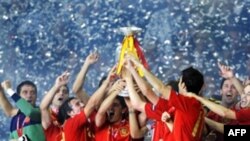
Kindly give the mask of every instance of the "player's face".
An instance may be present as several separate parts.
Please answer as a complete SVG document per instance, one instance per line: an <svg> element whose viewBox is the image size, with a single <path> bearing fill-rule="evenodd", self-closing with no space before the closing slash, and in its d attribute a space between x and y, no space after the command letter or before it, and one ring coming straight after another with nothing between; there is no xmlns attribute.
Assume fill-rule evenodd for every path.
<svg viewBox="0 0 250 141"><path fill-rule="evenodd" d="M221 91L222 99L223 103L227 104L228 105L233 105L231 104L236 103L237 99L237 97L238 93L231 80L225 80L222 86Z"/></svg>
<svg viewBox="0 0 250 141"><path fill-rule="evenodd" d="M112 105L108 111L108 118L110 123L115 123L121 120L122 118L122 106L119 101L120 100L115 99Z"/></svg>
<svg viewBox="0 0 250 141"><path fill-rule="evenodd" d="M53 99L52 103L56 106L58 106L58 107L62 105L62 104L68 97L69 96L68 89L66 86L61 86L57 92L56 93Z"/></svg>
<svg viewBox="0 0 250 141"><path fill-rule="evenodd" d="M244 89L244 94L241 95L240 107L241 106L243 108L250 107L250 85L247 85Z"/></svg>
<svg viewBox="0 0 250 141"><path fill-rule="evenodd" d="M69 116L73 117L81 112L81 110L83 110L84 105L80 100L75 98L76 99L72 99L69 104L70 104L70 105L72 109L72 110L69 114Z"/></svg>
<svg viewBox="0 0 250 141"><path fill-rule="evenodd" d="M24 85L21 87L20 96L21 97L30 103L30 104L35 105L35 103L37 96L36 91L34 87L30 85Z"/></svg>

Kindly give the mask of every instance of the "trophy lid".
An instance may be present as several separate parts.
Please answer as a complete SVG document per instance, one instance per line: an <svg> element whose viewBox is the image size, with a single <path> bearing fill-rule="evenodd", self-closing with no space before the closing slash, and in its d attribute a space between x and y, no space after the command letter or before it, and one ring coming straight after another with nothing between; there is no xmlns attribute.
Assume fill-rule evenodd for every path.
<svg viewBox="0 0 250 141"><path fill-rule="evenodd" d="M126 36L129 36L134 34L137 33L141 32L143 30L141 28L133 26L129 27L122 27L118 29L118 30Z"/></svg>

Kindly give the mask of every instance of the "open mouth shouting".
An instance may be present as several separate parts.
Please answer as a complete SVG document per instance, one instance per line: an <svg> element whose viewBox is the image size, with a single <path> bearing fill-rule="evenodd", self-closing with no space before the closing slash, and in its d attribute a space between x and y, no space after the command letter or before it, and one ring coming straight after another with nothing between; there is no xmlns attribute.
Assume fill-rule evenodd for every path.
<svg viewBox="0 0 250 141"><path fill-rule="evenodd" d="M232 99L233 98L233 94L229 92L230 93L226 93L226 97L229 99Z"/></svg>
<svg viewBox="0 0 250 141"><path fill-rule="evenodd" d="M109 119L112 119L114 115L115 114L113 110L109 110L111 111L108 111L108 115Z"/></svg>

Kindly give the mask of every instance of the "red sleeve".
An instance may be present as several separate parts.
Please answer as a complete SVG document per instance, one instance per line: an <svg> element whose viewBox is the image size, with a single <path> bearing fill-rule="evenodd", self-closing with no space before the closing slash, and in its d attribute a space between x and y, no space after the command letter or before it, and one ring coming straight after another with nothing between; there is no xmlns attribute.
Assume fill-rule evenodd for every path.
<svg viewBox="0 0 250 141"><path fill-rule="evenodd" d="M81 130L83 130L83 128L87 122L87 119L85 114L82 110L80 113L76 115L72 118L67 119L65 122L64 126L65 140L69 140L70 141L79 139L80 140L84 138L85 134L85 132Z"/></svg>
<svg viewBox="0 0 250 141"><path fill-rule="evenodd" d="M242 122L246 122L250 123L250 117L249 119L250 115L250 108L246 108L248 109L242 109L238 111L234 111L236 112L236 117L237 121Z"/></svg>
<svg viewBox="0 0 250 141"><path fill-rule="evenodd" d="M170 95L169 101L169 105L174 106L175 108L184 112L189 112L190 108L194 108L192 107L196 105L199 107L200 105L198 101L194 98L183 96L185 95L180 94L177 92L173 90L171 90ZM193 106L190 106L191 105Z"/></svg>
<svg viewBox="0 0 250 141"><path fill-rule="evenodd" d="M171 107L168 105L168 101L162 98L159 98L159 99L156 105L152 105L154 104L148 102L147 104L146 102L145 108L146 116L150 119L160 120L161 122L161 116L163 112L168 110Z"/></svg>
<svg viewBox="0 0 250 141"><path fill-rule="evenodd" d="M170 107L168 103L168 100L161 98L160 97L155 107L156 109L162 112L167 111Z"/></svg>

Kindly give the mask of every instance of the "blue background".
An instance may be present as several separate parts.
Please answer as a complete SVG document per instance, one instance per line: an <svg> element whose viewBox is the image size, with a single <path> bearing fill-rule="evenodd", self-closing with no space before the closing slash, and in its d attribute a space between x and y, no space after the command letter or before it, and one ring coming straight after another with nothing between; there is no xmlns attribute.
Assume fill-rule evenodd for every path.
<svg viewBox="0 0 250 141"><path fill-rule="evenodd" d="M97 50L100 54L100 61L92 67L89 72L86 79L85 88L90 95L96 89L100 79L116 61L116 49L122 41L123 35L115 32L117 28L125 26L138 26L144 30L137 37L144 51L152 72L165 82L172 79L177 79L181 70L191 65L200 70L205 75L207 88L203 95L209 97L215 95L219 96L219 84L221 80L218 71L217 62L220 61L231 66L236 73L236 76L243 80L249 77L250 67L250 18L250 4L249 0L136 0L50 0L0 0L0 80L10 79L15 87L22 81L28 79L33 81L37 84L39 91L37 104L39 104L43 96L53 84L57 76L65 70L69 70L71 74L69 86L71 87L74 80L87 55L92 51ZM10 119L5 116L0 109L0 140L8 140L9 126Z"/></svg>

